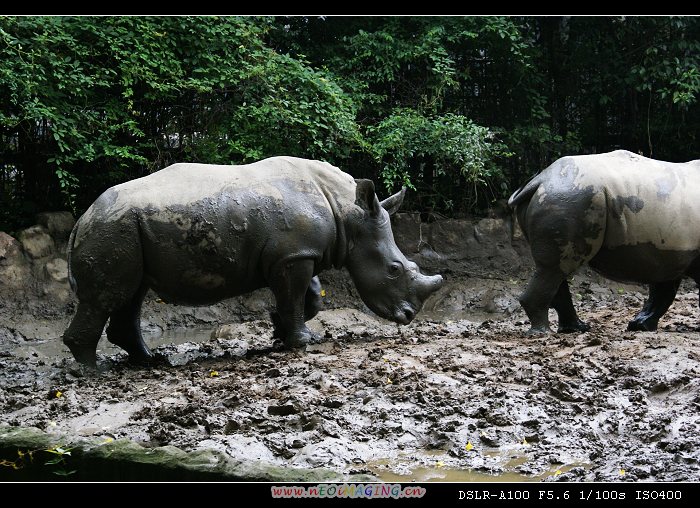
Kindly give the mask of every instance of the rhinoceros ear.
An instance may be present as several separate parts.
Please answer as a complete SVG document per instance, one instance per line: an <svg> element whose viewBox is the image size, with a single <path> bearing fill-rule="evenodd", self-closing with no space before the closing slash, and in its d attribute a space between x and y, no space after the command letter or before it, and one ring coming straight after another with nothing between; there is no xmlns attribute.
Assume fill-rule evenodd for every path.
<svg viewBox="0 0 700 508"><path fill-rule="evenodd" d="M381 206L376 195L373 181L366 179L355 179L356 185L356 197L355 204L357 205L370 214L370 216L375 217L379 216L381 208Z"/></svg>
<svg viewBox="0 0 700 508"><path fill-rule="evenodd" d="M402 187L401 191L391 196L380 202L381 206L390 214L388 215L393 215L399 208L403 202L406 191L406 187Z"/></svg>

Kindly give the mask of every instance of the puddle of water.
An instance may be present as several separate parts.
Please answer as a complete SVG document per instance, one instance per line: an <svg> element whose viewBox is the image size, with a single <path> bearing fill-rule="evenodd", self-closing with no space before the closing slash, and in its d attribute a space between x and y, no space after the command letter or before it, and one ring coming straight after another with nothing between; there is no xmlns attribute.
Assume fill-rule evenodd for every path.
<svg viewBox="0 0 700 508"><path fill-rule="evenodd" d="M12 349L13 355L22 358L32 357L46 359L67 358L71 357L69 350L59 337L54 339L42 340L31 340L22 344L12 345L4 350ZM177 329L169 329L162 332L143 334L144 340L150 349L154 349L159 346L169 344L182 344L188 342L195 342L200 343L210 340L212 329L179 328ZM98 345L97 351L98 355L111 355L124 350L112 344L103 336Z"/></svg>
<svg viewBox="0 0 700 508"><path fill-rule="evenodd" d="M445 457L444 452L425 452L423 459L415 457L411 460L418 462L414 467L407 466L401 459L387 459L370 462L366 466L381 480L387 482L512 482L539 482L549 477L562 474L576 467L589 467L585 464L552 464L548 470L536 475L529 475L515 471L517 467L524 464L530 459L526 456L510 456L506 458L499 452L485 452L486 456L501 459L504 471L489 473L482 470L468 469L458 469L444 465L440 459ZM426 466L424 462L434 462L435 466ZM406 473L401 472L404 468Z"/></svg>

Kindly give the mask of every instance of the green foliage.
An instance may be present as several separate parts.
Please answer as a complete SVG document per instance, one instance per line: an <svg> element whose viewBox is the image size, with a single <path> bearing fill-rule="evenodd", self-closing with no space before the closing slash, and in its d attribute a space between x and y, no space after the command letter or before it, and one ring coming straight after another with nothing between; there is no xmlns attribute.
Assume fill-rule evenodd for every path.
<svg viewBox="0 0 700 508"><path fill-rule="evenodd" d="M413 110L403 109L395 112L370 130L374 155L382 164L381 175L387 189L392 190L397 184L415 188L414 181L421 187L421 193L431 197L429 205L432 209L443 207L450 209L454 208L454 201L448 190L461 182L466 183L466 192L461 195L468 207L476 205L479 189L490 189L492 196L502 196L506 187L501 170L496 163L497 157L506 157L510 155L503 144L494 141L494 134L486 128L477 125L464 116L449 113L441 116L427 117ZM426 189L424 184L439 181L444 185L435 184ZM500 185L496 190L493 185Z"/></svg>
<svg viewBox="0 0 700 508"><path fill-rule="evenodd" d="M70 476L78 471L68 469L69 463L72 453L70 448L65 448L60 445L57 445L47 449L23 450L17 449L17 457L12 460L0 459L0 467L7 467L16 470L24 469L34 465L34 459L38 456L45 459L44 466L49 466L52 474L59 476Z"/></svg>
<svg viewBox="0 0 700 508"><path fill-rule="evenodd" d="M700 18L692 17L169 17L0 17L0 229L14 229L30 223L36 211L68 208L79 214L108 186L153 172L174 162L239 163L282 154L327 160L356 176L377 179L390 191L400 184L415 187L405 205L418 210L454 214L480 213L561 155L625 149L677 162L697 158L700 82Z"/></svg>

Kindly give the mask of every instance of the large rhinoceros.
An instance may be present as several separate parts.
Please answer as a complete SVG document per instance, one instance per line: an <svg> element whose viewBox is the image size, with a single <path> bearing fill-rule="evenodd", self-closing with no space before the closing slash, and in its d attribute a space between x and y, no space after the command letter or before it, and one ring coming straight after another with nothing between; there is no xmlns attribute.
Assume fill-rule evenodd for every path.
<svg viewBox="0 0 700 508"><path fill-rule="evenodd" d="M318 273L331 267L347 267L363 301L379 316L404 324L411 322L427 297L441 285L442 277L421 275L416 264L406 259L394 242L389 217L402 203L404 190L379 203L371 180L357 180L327 163L290 157L273 157L249 165L225 166L199 164L175 164L151 175L110 188L103 193L77 222L69 241L69 280L79 299L77 311L62 339L78 361L92 366L96 361L96 347L108 318L107 340L127 350L131 361L148 362L152 357L140 334L140 308L146 291L151 287L165 302L192 305L204 305L269 286L276 300L275 333L290 347L303 345L313 337L304 322L314 316L320 308Z"/></svg>
<svg viewBox="0 0 700 508"><path fill-rule="evenodd" d="M642 309L628 325L628 330L656 330L659 319L667 310L673 301L681 279L686 276L700 282L700 189L700 161L673 163L654 160L622 150L608 153L560 158L514 193L508 203L515 208L518 221L530 245L536 269L519 301L530 319L532 333L549 331L548 308L553 307L559 315L559 332L587 331L590 327L578 318L572 303L566 278L586 262L603 276L616 280L649 284L649 296Z"/></svg>

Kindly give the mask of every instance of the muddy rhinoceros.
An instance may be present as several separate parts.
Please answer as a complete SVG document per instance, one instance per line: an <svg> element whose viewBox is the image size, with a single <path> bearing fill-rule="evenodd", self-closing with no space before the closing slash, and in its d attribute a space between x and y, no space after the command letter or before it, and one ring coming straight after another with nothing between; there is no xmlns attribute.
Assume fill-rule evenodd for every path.
<svg viewBox="0 0 700 508"><path fill-rule="evenodd" d="M587 331L590 327L578 318L572 302L566 278L586 262L595 270L610 279L649 284L649 296L642 309L628 325L628 330L656 330L659 319L671 305L682 278L686 276L700 282L700 180L700 161L673 163L654 160L622 150L608 153L565 157L558 160L533 178L510 197L509 205L515 208L518 221L530 246L536 268L520 301L530 320L532 333L549 331L548 308L553 307L559 316L559 332Z"/></svg>
<svg viewBox="0 0 700 508"><path fill-rule="evenodd" d="M276 300L275 333L290 347L302 346L313 337L305 323L320 310L318 273L331 267L347 268L365 304L379 316L403 324L411 322L427 297L441 285L442 277L422 275L416 264L406 259L394 242L389 217L402 203L405 189L379 203L371 180L357 180L327 163L290 157L273 157L249 165L229 166L198 164L175 164L150 175L107 189L77 222L69 240L69 281L79 300L75 316L62 339L78 361L93 366L96 361L96 347L108 318L107 339L127 351L132 362L148 362L153 356L141 338L140 309L146 290L153 289L165 302L192 305L205 305L269 286Z"/></svg>

